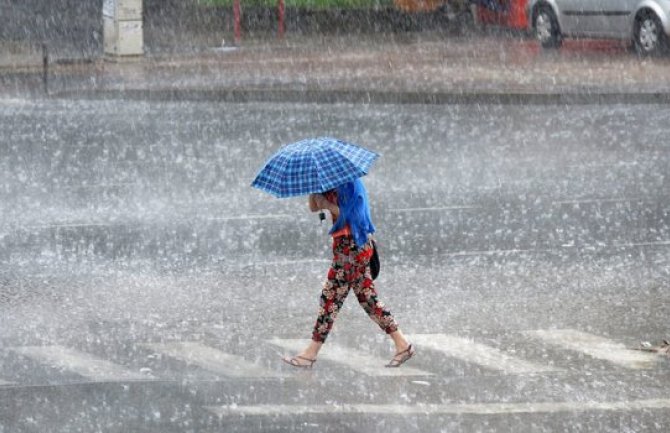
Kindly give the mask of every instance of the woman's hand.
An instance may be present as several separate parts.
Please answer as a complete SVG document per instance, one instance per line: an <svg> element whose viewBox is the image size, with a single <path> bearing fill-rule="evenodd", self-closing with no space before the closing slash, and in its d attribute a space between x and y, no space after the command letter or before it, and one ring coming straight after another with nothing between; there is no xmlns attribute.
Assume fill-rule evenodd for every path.
<svg viewBox="0 0 670 433"><path fill-rule="evenodd" d="M339 207L329 201L321 194L310 194L308 200L309 207L312 212L316 212L322 210L327 210L331 213L332 217L336 220L339 216Z"/></svg>
<svg viewBox="0 0 670 433"><path fill-rule="evenodd" d="M339 208L337 205L330 203L330 206L328 210L330 211L332 216L333 220L337 220L339 216Z"/></svg>
<svg viewBox="0 0 670 433"><path fill-rule="evenodd" d="M321 209L318 204L318 199L317 197L321 195L319 194L310 194L308 198L308 205L311 212L316 212L320 210L322 210Z"/></svg>

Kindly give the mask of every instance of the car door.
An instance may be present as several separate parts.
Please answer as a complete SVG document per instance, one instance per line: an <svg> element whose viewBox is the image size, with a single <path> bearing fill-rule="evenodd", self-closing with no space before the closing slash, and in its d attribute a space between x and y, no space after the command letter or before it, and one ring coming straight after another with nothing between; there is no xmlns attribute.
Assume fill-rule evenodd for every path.
<svg viewBox="0 0 670 433"><path fill-rule="evenodd" d="M629 24L630 23L629 19L634 10L637 5L639 0L597 0L603 10L604 24L603 31L608 37L627 38L630 33Z"/></svg>
<svg viewBox="0 0 670 433"><path fill-rule="evenodd" d="M596 35L603 31L603 27L602 16L599 11L600 3L608 0L558 0L556 3L560 5L561 20L563 33L574 35Z"/></svg>

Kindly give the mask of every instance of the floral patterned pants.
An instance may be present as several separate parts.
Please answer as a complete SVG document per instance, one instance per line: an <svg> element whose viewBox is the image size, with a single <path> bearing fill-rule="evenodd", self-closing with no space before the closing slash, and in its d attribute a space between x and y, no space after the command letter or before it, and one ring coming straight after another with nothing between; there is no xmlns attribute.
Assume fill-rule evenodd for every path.
<svg viewBox="0 0 670 433"><path fill-rule="evenodd" d="M398 328L397 324L391 313L378 298L370 272L369 262L373 251L370 241L361 250L356 246L351 236L342 236L333 239L333 249L334 257L320 299L320 307L318 317L312 335L314 341L321 342L325 341L344 302L350 290L353 289L359 303L372 320L383 330L387 333L395 332Z"/></svg>

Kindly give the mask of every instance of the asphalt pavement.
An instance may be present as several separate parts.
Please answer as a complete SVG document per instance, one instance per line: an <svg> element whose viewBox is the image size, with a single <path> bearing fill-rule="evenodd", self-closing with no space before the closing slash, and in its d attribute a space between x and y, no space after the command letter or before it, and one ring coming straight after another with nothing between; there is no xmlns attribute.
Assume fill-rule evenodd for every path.
<svg viewBox="0 0 670 433"><path fill-rule="evenodd" d="M669 359L635 350L640 341L667 338L670 228L667 105L474 105L227 103L204 101L141 101L121 99L7 98L0 100L0 122L13 127L0 129L0 210L0 432L98 432L331 431L662 432L670 422ZM280 362L280 355L293 352L309 337L329 256L328 227L307 211L304 199L276 200L248 186L267 155L286 142L312 135L333 135L362 144L383 154L366 179L383 258L379 292L419 350L417 356L397 371L381 367L392 355L391 344L350 297L313 371L295 371Z"/></svg>
<svg viewBox="0 0 670 433"><path fill-rule="evenodd" d="M667 337L670 230L667 106L669 91L668 58L640 59L621 43L572 40L557 52L545 52L524 35L479 35L461 38L430 32L417 34L245 40L241 46L157 54L126 62L50 58L46 93L38 58L16 57L0 71L2 129L0 133L0 432L402 431L615 432L665 431L670 419L667 358L633 350L641 341ZM418 356L398 371L381 367L392 355L390 344L350 298L314 370L296 372L279 362L279 355L294 352L309 335L329 254L327 227L307 211L303 200L274 200L248 186L264 159L282 143L313 135L335 135L367 146L383 154L367 179L382 254L381 295L419 349Z"/></svg>

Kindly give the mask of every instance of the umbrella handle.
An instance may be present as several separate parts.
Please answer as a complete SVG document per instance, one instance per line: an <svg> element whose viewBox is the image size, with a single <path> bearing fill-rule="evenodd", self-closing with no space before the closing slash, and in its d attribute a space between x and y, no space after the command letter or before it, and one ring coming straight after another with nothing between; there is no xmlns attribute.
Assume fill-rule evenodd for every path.
<svg viewBox="0 0 670 433"><path fill-rule="evenodd" d="M325 213L322 211L318 214L320 222L323 222L326 218Z"/></svg>

